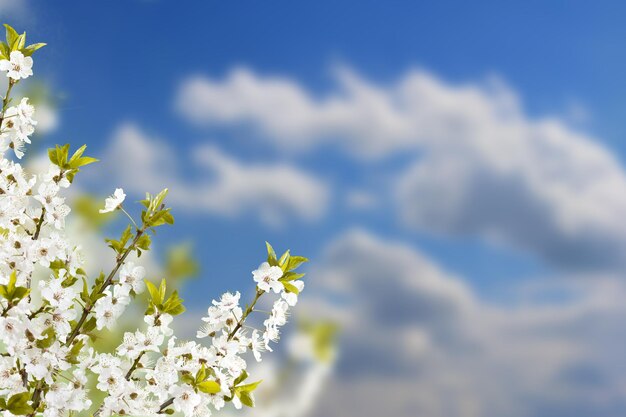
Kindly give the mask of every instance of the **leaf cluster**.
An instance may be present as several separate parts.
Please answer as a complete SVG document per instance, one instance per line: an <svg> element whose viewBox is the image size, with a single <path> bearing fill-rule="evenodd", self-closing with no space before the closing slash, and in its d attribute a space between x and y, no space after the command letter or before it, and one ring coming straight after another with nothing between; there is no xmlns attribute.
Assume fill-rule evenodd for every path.
<svg viewBox="0 0 626 417"><path fill-rule="evenodd" d="M58 166L65 175L68 180L72 183L75 174L79 172L81 167L99 161L95 158L82 155L86 149L86 145L82 146L73 153L71 157L69 157L70 144L66 144L62 146L57 145L53 148L48 149L48 153L49 159L53 164Z"/></svg>
<svg viewBox="0 0 626 417"><path fill-rule="evenodd" d="M248 407L254 407L255 403L252 393L259 385L263 381L261 380L252 383L242 384L248 377L248 374L244 369L237 379L235 379L231 393L231 397L225 399L230 401L236 396L241 402Z"/></svg>
<svg viewBox="0 0 626 417"><path fill-rule="evenodd" d="M151 282L146 280L145 283L151 298L149 304L148 308L145 314L149 315L153 314L157 311L162 314L169 314L173 316L180 315L186 310L183 304L184 300L179 297L177 290L174 290L170 296L166 298L166 280L162 279L158 288Z"/></svg>
<svg viewBox="0 0 626 417"><path fill-rule="evenodd" d="M208 378L215 378L215 373L212 368L206 368L204 364L203 364L194 377L192 374L188 373L182 375L182 381L193 387L196 392L199 391L209 394L215 394L221 392L221 387L219 383L212 379Z"/></svg>
<svg viewBox="0 0 626 417"><path fill-rule="evenodd" d="M20 51L25 56L31 56L36 51L46 45L45 43L37 43L26 46L26 32L19 34L14 28L7 24L4 24L6 31L6 40L0 42L0 59L10 59L10 53L14 51Z"/></svg>
<svg viewBox="0 0 626 417"><path fill-rule="evenodd" d="M142 233L136 241L131 241L133 234L131 225L128 225L124 231L123 231L119 240L111 239L104 239L108 244L108 246L114 250L118 256L122 256L127 250L136 250L138 258L145 251L150 250L151 240L149 235ZM133 245L134 243L134 247L130 247Z"/></svg>
<svg viewBox="0 0 626 417"><path fill-rule="evenodd" d="M163 203L164 198L168 195L168 189L164 189L154 197L150 193L146 193L146 198L140 201L145 208L142 212L141 217L142 222L145 228L153 228L165 224L174 225L174 218L171 212L171 208L166 208Z"/></svg>
<svg viewBox="0 0 626 417"><path fill-rule="evenodd" d="M0 295L8 301L10 305L16 304L24 298L30 294L30 289L25 287L17 286L16 285L17 278L15 269L10 273L9 282L5 285L0 285Z"/></svg>

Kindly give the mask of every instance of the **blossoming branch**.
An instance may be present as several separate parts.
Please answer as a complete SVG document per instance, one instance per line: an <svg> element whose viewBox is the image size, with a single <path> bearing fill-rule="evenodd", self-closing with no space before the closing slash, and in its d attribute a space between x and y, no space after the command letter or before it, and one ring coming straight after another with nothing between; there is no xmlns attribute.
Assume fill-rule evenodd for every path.
<svg viewBox="0 0 626 417"><path fill-rule="evenodd" d="M81 168L98 160L84 155L85 145L71 153L69 145L57 146L48 152L50 163L46 173L38 175L29 174L10 154L21 160L37 124L34 108L26 97L13 104L12 91L15 86L32 75L33 54L46 44L26 45L26 36L6 25L6 42L0 42L0 69L9 79L0 114L0 348L0 413L6 417L17 415L55 417L89 411L97 416L124 415L155 415L181 413L185 416L207 416L231 403L235 408L254 405L254 391L261 381L250 382L246 370L249 359L260 361L264 351L271 351L304 284L296 269L308 259L285 252L280 258L267 243L267 260L251 273L257 288L253 298L245 307L240 304L240 292L226 293L212 302L197 333L197 342L176 339L170 326L174 317L184 313L183 301L176 291L169 291L166 278L157 285L145 279L145 268L126 259L132 253L141 254L150 250L152 235L157 228L175 223L166 201L167 189L155 195L147 194L137 221L124 206L126 194L120 187L104 203L101 213L122 212L130 221L118 239L106 239L116 261L113 269L94 278L86 276L80 247L64 235L65 219L71 213L61 191L70 187ZM114 327L133 299L146 290L149 296L143 319L145 325L133 332L126 332L113 353L99 353L92 345L100 330ZM259 299L273 295L271 313L256 310ZM251 326L249 318L253 312L267 315L259 329ZM35 267L49 270L47 279L33 283ZM103 392L104 400L95 403L93 394L93 389ZM95 388L89 388L89 378L95 379Z"/></svg>

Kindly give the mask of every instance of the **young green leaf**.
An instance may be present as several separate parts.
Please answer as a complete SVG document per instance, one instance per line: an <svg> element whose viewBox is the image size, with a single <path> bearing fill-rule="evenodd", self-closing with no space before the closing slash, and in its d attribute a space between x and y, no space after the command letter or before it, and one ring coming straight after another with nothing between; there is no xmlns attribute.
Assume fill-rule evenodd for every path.
<svg viewBox="0 0 626 417"><path fill-rule="evenodd" d="M34 412L33 408L28 404L31 396L30 392L26 391L12 396L7 400L6 409L15 415L26 415L30 414Z"/></svg>
<svg viewBox="0 0 626 417"><path fill-rule="evenodd" d="M201 392L209 394L215 394L220 392L221 390L220 384L215 381L208 380L197 384L197 387Z"/></svg>

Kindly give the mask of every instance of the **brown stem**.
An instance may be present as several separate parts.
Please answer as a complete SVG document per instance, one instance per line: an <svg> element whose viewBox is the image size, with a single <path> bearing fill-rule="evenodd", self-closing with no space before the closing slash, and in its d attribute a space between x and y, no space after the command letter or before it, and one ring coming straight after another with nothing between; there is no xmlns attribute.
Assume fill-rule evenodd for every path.
<svg viewBox="0 0 626 417"><path fill-rule="evenodd" d="M29 320L32 320L34 318L44 310L46 306L44 305L42 305L39 309L32 313L28 316Z"/></svg>
<svg viewBox="0 0 626 417"><path fill-rule="evenodd" d="M174 400L173 396L172 398L169 399L162 404L161 405L158 412L156 413L160 414L164 412L169 406L173 404Z"/></svg>
<svg viewBox="0 0 626 417"><path fill-rule="evenodd" d="M139 364L140 361L145 352L146 351L142 351L137 358L136 358L131 367L125 376L126 381L127 380L130 380L131 377L133 372L134 372Z"/></svg>
<svg viewBox="0 0 626 417"><path fill-rule="evenodd" d="M40 399L43 387L43 380L40 380L37 385L32 397L31 396L32 407L34 411L29 416L29 417L33 417L36 413L40 403Z"/></svg>
<svg viewBox="0 0 626 417"><path fill-rule="evenodd" d="M43 223L44 218L46 211L45 207L43 207L42 210L40 217L37 224L35 232L32 238L32 240L37 240L39 237L40 233Z"/></svg>

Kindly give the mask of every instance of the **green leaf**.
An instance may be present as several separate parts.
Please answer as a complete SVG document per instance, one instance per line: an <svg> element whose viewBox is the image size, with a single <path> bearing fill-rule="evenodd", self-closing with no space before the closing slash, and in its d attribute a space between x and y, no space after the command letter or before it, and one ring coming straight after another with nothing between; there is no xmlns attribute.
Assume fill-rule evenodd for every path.
<svg viewBox="0 0 626 417"><path fill-rule="evenodd" d="M284 287L287 292L292 293L299 294L299 292L298 288L294 285L288 282L281 281Z"/></svg>
<svg viewBox="0 0 626 417"><path fill-rule="evenodd" d="M91 318L87 320L83 326L83 329L84 333L88 333L92 331L96 328L97 321L95 317L91 317Z"/></svg>
<svg viewBox="0 0 626 417"><path fill-rule="evenodd" d="M220 384L215 381L207 380L197 384L197 388L202 392L209 394L215 394L220 392L221 388Z"/></svg>
<svg viewBox="0 0 626 417"><path fill-rule="evenodd" d="M235 379L234 384L235 386L244 381L248 377L248 373L244 370L242 370L241 374Z"/></svg>
<svg viewBox="0 0 626 417"><path fill-rule="evenodd" d="M272 266L278 266L278 263L275 252L273 248L270 243L266 241L267 253L268 253L267 262Z"/></svg>
<svg viewBox="0 0 626 417"><path fill-rule="evenodd" d="M158 296L159 294L159 300L157 304L161 304L165 300L166 290L166 280L163 278L160 283L159 287L159 291Z"/></svg>
<svg viewBox="0 0 626 417"><path fill-rule="evenodd" d="M31 394L27 391L11 396L7 402L6 407L7 410L16 415L26 415L30 414L34 412L33 408L28 404L29 399L30 401Z"/></svg>
<svg viewBox="0 0 626 417"><path fill-rule="evenodd" d="M10 58L10 49L7 43L3 41L1 42L0 43L0 58L9 60L8 59Z"/></svg>
<svg viewBox="0 0 626 417"><path fill-rule="evenodd" d="M13 295L13 300L21 300L23 299L30 294L31 289L24 287L17 287L14 292Z"/></svg>
<svg viewBox="0 0 626 417"><path fill-rule="evenodd" d="M163 305L162 312L165 313L170 314L174 316L181 314L185 311L185 307L182 304L183 300L178 296L178 292L176 289Z"/></svg>
<svg viewBox="0 0 626 417"><path fill-rule="evenodd" d="M286 271L291 271L295 269L301 265L301 264L310 261L306 258L301 256L291 256L288 262L287 266Z"/></svg>
<svg viewBox="0 0 626 417"><path fill-rule="evenodd" d="M22 33L24 34L19 35L13 47L14 50L20 50L24 48L25 47L26 37L26 32Z"/></svg>
<svg viewBox="0 0 626 417"><path fill-rule="evenodd" d="M244 391L237 391L236 393L237 395L240 399L242 404L248 407L253 408L255 404L254 398L250 392Z"/></svg>
<svg viewBox="0 0 626 417"><path fill-rule="evenodd" d="M72 162L70 162L70 167L74 169L78 169L80 167L88 165L97 162L99 162L99 160L95 158L85 156L87 157L81 157Z"/></svg>
<svg viewBox="0 0 626 417"><path fill-rule="evenodd" d="M81 351L84 345L84 341L82 340L76 340L72 346L66 357L67 362L71 363L72 364L78 364L79 362L77 358Z"/></svg>
<svg viewBox="0 0 626 417"><path fill-rule="evenodd" d="M82 279L83 281L83 286L80 295L81 300L86 303L89 303L90 300L89 297L88 285L86 280L84 276Z"/></svg>
<svg viewBox="0 0 626 417"><path fill-rule="evenodd" d="M86 149L87 145L85 144L83 145L75 151L70 159L70 162L74 161L82 156L82 155Z"/></svg>
<svg viewBox="0 0 626 417"><path fill-rule="evenodd" d="M11 296L12 296L14 292L15 291L17 278L15 269L13 270L10 275L9 281L7 285L7 291L10 297Z"/></svg>
<svg viewBox="0 0 626 417"><path fill-rule="evenodd" d="M190 373L183 373L181 376L181 380L186 383L190 385L195 385L195 380L193 377Z"/></svg>
<svg viewBox="0 0 626 417"><path fill-rule="evenodd" d="M23 49L22 48L22 53L26 56L31 56L34 52L43 47L47 45L46 43L36 43L30 45Z"/></svg>
<svg viewBox="0 0 626 417"><path fill-rule="evenodd" d="M49 147L48 152L49 160L55 165L59 166L59 163L56 151L56 149L50 148Z"/></svg>
<svg viewBox="0 0 626 417"><path fill-rule="evenodd" d="M6 29L6 41L8 45L11 49L18 39L19 35L20 36L14 28L7 24L4 24L4 25Z"/></svg>
<svg viewBox="0 0 626 417"><path fill-rule="evenodd" d="M305 276L305 274L304 273L286 272L280 279L279 277L279 281L284 282L293 281L301 278Z"/></svg>
<svg viewBox="0 0 626 417"><path fill-rule="evenodd" d="M145 280L146 286L150 294L153 303L157 304L161 303L157 300L159 300L159 291L153 283L147 280Z"/></svg>
<svg viewBox="0 0 626 417"><path fill-rule="evenodd" d="M96 158L89 157L85 156L85 157L82 156L87 147L88 146L84 145L77 149L74 153L68 162L69 168L73 169L77 169L81 167L98 161Z"/></svg>
<svg viewBox="0 0 626 417"><path fill-rule="evenodd" d="M67 160L69 152L69 144L66 144L62 146L56 145L56 149L57 159L61 168L66 168L67 166Z"/></svg>
<svg viewBox="0 0 626 417"><path fill-rule="evenodd" d="M202 364L201 369L197 372L195 380L196 383L199 383L205 380L207 376L206 369L204 364Z"/></svg>
<svg viewBox="0 0 626 417"><path fill-rule="evenodd" d="M10 302L20 301L30 293L30 289L24 287L20 287L16 286L17 277L15 269L10 273L9 282L5 285L0 285L0 296L6 299Z"/></svg>
<svg viewBox="0 0 626 417"><path fill-rule="evenodd" d="M144 314L146 316L152 315L156 312L154 304L151 300Z"/></svg>
<svg viewBox="0 0 626 417"><path fill-rule="evenodd" d="M151 237L147 234L143 234L138 240L136 244L137 249L138 248L146 251L150 249L151 241Z"/></svg>
<svg viewBox="0 0 626 417"><path fill-rule="evenodd" d="M250 392L254 391L259 385L262 381L263 380L259 380L259 381L252 383L244 385L237 386L236 388L241 391Z"/></svg>
<svg viewBox="0 0 626 417"><path fill-rule="evenodd" d="M39 340L36 342L36 346L42 349L44 349L48 348L53 344L56 339L56 335L53 328L49 326L43 333L46 337L43 339Z"/></svg>
<svg viewBox="0 0 626 417"><path fill-rule="evenodd" d="M152 211L156 211L160 207L163 202L164 198L167 196L168 192L169 192L167 188L165 188L155 197L151 205Z"/></svg>
<svg viewBox="0 0 626 417"><path fill-rule="evenodd" d="M288 250L284 252L284 253L280 258L278 262L282 269L283 268L284 271L286 269L282 267L286 265L290 258L290 251Z"/></svg>

